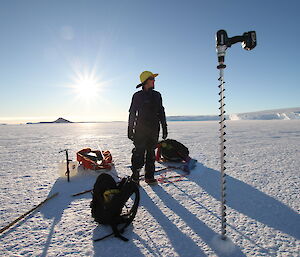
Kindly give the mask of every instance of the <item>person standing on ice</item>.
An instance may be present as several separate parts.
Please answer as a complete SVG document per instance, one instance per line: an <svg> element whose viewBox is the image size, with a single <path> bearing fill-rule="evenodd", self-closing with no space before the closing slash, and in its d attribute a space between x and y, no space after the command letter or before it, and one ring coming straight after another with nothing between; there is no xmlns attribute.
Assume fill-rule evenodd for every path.
<svg viewBox="0 0 300 257"><path fill-rule="evenodd" d="M133 141L134 147L131 160L132 178L136 183L139 183L139 177L141 168L145 165L145 182L149 185L158 183L154 177L155 167L155 149L158 142L160 127L161 123L163 133L162 138L167 139L167 127L166 118L161 95L159 92L154 90L155 79L158 75L146 70L140 74L140 79L141 83L136 86L136 88L142 87L142 89L133 95L131 105L129 111L128 134L128 138Z"/></svg>

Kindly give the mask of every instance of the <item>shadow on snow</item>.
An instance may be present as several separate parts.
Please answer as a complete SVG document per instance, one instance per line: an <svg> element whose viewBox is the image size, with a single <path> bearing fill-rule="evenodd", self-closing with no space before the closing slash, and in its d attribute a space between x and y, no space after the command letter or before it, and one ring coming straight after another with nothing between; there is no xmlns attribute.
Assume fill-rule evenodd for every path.
<svg viewBox="0 0 300 257"><path fill-rule="evenodd" d="M291 208L272 197L258 190L252 186L228 175L226 176L227 186L227 205L239 212L270 227L283 232L297 239L300 239L300 232L299 228L300 220L300 215ZM194 174L189 177L192 181L196 183L204 190L217 200L220 200L220 172L206 167L201 164L198 164L196 172L200 172L198 174Z"/></svg>
<svg viewBox="0 0 300 257"><path fill-rule="evenodd" d="M239 212L268 226L281 231L292 236L297 239L300 239L300 233L298 226L300 223L300 216L290 208L279 201L271 197L249 185L233 177L227 176L227 205ZM66 182L66 179L60 178L56 181L51 190L49 196L59 191L58 196L39 209L46 219L53 219L51 227L41 256L46 256L55 230L55 225L60 221L64 211L75 199L91 199L91 195L87 194L76 197L70 195L92 188L97 176L82 176L71 178L71 183ZM194 241L178 229L175 223L169 220L148 195L146 191L141 187L141 203L157 221L164 230L175 251L181 256L205 256L205 254ZM94 256L103 256L107 255L114 256L141 256L142 254L139 244L153 255L158 256L162 255L158 249L153 249L146 240L140 237L133 229L134 224L139 219L142 223L143 217L138 217L139 211L132 227L132 225L127 228L124 236L129 237L130 241L126 243L116 238L112 237L103 241L93 243L94 251ZM161 200L185 222L217 255L222 256L222 253L217 250L211 242L217 234L177 201L160 186L155 186L153 190ZM198 163L197 167L187 179L194 182L214 198L219 200L220 173L216 170L210 169ZM110 227L104 226L97 226L95 222L95 228L93 232L93 238L97 238L111 232ZM235 252L229 256L245 256L240 249L236 245ZM17 226L21 225L25 220L18 224ZM201 207L206 208L200 203ZM88 216L87 220L92 219ZM138 246L135 242L139 241Z"/></svg>
<svg viewBox="0 0 300 257"><path fill-rule="evenodd" d="M189 237L177 228L176 224L169 220L157 206L148 195L145 190L141 190L142 203L162 227L167 235L174 249L179 256L207 256L198 245ZM160 186L157 186L152 188L157 195L164 203L167 206L179 216L202 240L219 256L227 256L221 252L213 245L212 241L218 234L216 233L200 220L193 214L183 206ZM245 256L236 245L234 252L230 253L230 257L239 256Z"/></svg>

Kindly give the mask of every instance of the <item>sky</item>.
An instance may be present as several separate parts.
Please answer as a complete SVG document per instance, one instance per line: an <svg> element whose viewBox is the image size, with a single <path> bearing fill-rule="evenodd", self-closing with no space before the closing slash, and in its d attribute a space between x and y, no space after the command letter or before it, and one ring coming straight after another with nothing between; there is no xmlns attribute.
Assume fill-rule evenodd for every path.
<svg viewBox="0 0 300 257"><path fill-rule="evenodd" d="M300 5L299 1L257 1L203 1L197 0L175 1L141 0L115 1L68 0L36 1L5 0L1 2L0 17L0 87L1 91L0 112L0 123L18 123L44 121L51 121L61 117L76 121L104 121L127 120L132 95L138 90L134 87L140 83L139 74L146 69L159 74L154 87L161 93L167 115L209 115L218 114L219 109L217 57L215 47L215 33L220 29L225 29L230 37L252 30L257 31L257 47L251 51L245 51L238 43L226 51L224 79L226 83L226 113L236 113L283 108L298 107L300 91L298 74L300 54L298 43L300 39L299 29L300 19L298 13Z"/></svg>

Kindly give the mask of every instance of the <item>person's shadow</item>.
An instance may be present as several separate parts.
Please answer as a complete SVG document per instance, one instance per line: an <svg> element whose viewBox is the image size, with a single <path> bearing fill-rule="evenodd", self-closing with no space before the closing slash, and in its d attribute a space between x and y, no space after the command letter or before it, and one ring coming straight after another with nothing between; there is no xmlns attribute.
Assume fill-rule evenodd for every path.
<svg viewBox="0 0 300 257"><path fill-rule="evenodd" d="M171 221L153 201L144 189L141 189L142 200L142 204L156 220L164 230L168 238L174 249L179 256L206 256L202 249L198 246L194 240L179 229L174 221ZM221 252L215 244L214 246L213 239L218 238L218 234L211 229L209 227L183 206L160 186L154 186L153 190L164 204L184 221L193 231L197 233L206 244L210 246L213 251L219 256L228 256L223 252ZM236 256L245 256L240 249L236 246L234 246L234 250L229 253L229 256L233 257Z"/></svg>

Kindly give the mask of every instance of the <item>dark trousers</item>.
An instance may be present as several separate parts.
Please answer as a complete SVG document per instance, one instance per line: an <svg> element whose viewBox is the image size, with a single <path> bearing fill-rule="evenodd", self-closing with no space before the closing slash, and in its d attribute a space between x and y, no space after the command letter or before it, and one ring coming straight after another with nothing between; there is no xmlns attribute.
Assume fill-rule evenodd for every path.
<svg viewBox="0 0 300 257"><path fill-rule="evenodd" d="M134 139L134 144L135 148L132 151L132 156L131 161L132 165L133 177L139 177L139 171L145 164L145 178L148 179L154 178L155 164L155 149L157 145L158 141L158 133L136 133Z"/></svg>

